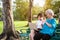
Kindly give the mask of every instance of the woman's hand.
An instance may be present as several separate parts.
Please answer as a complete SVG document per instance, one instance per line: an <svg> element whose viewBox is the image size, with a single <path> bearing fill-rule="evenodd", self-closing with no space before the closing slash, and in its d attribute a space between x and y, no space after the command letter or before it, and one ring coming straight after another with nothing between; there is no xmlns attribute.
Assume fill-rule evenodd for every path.
<svg viewBox="0 0 60 40"><path fill-rule="evenodd" d="M47 22L45 23L50 27L52 27L52 25Z"/></svg>

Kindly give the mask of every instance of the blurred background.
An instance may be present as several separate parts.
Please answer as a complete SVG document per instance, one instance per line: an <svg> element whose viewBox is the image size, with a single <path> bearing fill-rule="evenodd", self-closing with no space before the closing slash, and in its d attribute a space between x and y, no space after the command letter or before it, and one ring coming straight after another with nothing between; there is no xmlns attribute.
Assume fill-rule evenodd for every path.
<svg viewBox="0 0 60 40"><path fill-rule="evenodd" d="M38 19L36 18L38 13L43 12L44 13L47 9L52 9L54 11L57 24L58 23L58 18L60 18L59 14L60 15L60 0L12 0L12 3L11 4L12 4L13 17L14 16L14 24L15 24L15 28L16 28L16 30L20 30L20 27L23 27L26 26L28 24L28 17L29 15L32 16L30 19L32 19L32 22L35 22ZM0 34L2 31L3 30L3 22L2 22L2 9L3 7L2 7L2 0L0 0ZM30 15L31 14L31 15ZM31 20L30 21L31 21Z"/></svg>

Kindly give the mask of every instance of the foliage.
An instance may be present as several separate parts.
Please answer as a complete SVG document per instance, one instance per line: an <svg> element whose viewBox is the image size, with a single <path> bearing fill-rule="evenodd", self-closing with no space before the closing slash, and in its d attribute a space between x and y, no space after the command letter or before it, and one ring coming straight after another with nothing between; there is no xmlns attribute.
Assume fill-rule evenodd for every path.
<svg viewBox="0 0 60 40"><path fill-rule="evenodd" d="M27 0L23 1L25 0L16 0L16 10L14 12L14 19L17 20L27 20L28 16L29 8L29 1ZM37 14L44 9L38 6L33 6L32 9L32 16Z"/></svg>
<svg viewBox="0 0 60 40"><path fill-rule="evenodd" d="M48 9L51 9L52 7L52 3L51 5L52 0L46 0L45 2L44 11Z"/></svg>
<svg viewBox="0 0 60 40"><path fill-rule="evenodd" d="M59 16L58 12L59 14L60 2L60 1L56 1L52 8L57 16L58 17Z"/></svg>
<svg viewBox="0 0 60 40"><path fill-rule="evenodd" d="M17 20L26 20L28 11L28 5L29 7L28 1L24 0L26 1L20 0L16 0L16 10L14 12L14 19Z"/></svg>
<svg viewBox="0 0 60 40"><path fill-rule="evenodd" d="M52 0L46 0L45 6L44 7L44 11L47 9L52 9L56 15L57 18L58 16L60 5L60 1L54 0L53 1L52 3Z"/></svg>
<svg viewBox="0 0 60 40"><path fill-rule="evenodd" d="M60 1L56 2L55 3L53 6L53 9L56 10L55 13L56 11L59 12L59 10L58 10L60 7Z"/></svg>
<svg viewBox="0 0 60 40"><path fill-rule="evenodd" d="M36 15L42 11L43 13L43 8L42 8L38 6L34 6L32 9L32 14L35 15Z"/></svg>

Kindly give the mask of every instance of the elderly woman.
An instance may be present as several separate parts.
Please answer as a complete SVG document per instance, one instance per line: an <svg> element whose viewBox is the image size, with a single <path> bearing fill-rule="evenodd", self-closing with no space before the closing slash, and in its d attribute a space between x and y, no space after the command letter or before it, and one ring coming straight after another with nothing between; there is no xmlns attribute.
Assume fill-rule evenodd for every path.
<svg viewBox="0 0 60 40"><path fill-rule="evenodd" d="M53 35L55 31L56 26L56 22L54 18L53 19L54 13L51 9L47 9L49 10L45 10L47 11L45 12L47 17L47 19L43 26L42 30L40 30L40 32L35 34L34 39L35 40L42 40L40 39L45 40L49 40L52 35L53 37Z"/></svg>

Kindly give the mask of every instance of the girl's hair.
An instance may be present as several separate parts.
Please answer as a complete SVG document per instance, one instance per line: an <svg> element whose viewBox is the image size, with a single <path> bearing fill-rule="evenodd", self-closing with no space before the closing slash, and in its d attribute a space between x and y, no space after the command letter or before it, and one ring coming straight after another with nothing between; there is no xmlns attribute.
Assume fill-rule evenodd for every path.
<svg viewBox="0 0 60 40"><path fill-rule="evenodd" d="M40 13L37 15L37 19L39 17L43 17L43 13Z"/></svg>

